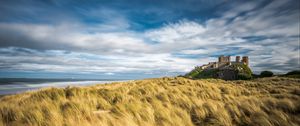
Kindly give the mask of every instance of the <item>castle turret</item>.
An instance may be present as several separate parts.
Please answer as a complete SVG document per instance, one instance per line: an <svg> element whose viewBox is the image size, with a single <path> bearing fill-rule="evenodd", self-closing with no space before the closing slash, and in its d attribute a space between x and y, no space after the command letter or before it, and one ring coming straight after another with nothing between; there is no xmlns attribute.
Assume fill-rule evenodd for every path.
<svg viewBox="0 0 300 126"><path fill-rule="evenodd" d="M222 55L218 57L218 62L223 62L224 58L224 55Z"/></svg>
<svg viewBox="0 0 300 126"><path fill-rule="evenodd" d="M226 57L226 60L229 64L231 61L231 57L229 55Z"/></svg>
<svg viewBox="0 0 300 126"><path fill-rule="evenodd" d="M222 63L229 63L230 61L230 56L225 56L223 55L219 57L219 62Z"/></svg>
<svg viewBox="0 0 300 126"><path fill-rule="evenodd" d="M240 56L236 56L236 62L239 63L240 61Z"/></svg>
<svg viewBox="0 0 300 126"><path fill-rule="evenodd" d="M248 66L249 65L249 61L248 56L243 56L242 58L242 62Z"/></svg>

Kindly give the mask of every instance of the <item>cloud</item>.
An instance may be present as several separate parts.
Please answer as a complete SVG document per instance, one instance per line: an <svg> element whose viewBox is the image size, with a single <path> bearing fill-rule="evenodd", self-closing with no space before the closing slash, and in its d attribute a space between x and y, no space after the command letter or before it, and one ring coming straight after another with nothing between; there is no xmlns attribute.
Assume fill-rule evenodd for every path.
<svg viewBox="0 0 300 126"><path fill-rule="evenodd" d="M16 48L8 48L4 49L0 49L1 53L6 55L0 55L1 63L1 70L10 70L33 71L58 72L67 72L90 73L112 73L143 72L163 71L174 72L183 71L187 71L189 68L187 64L191 64L195 65L198 60L189 60L178 58L173 57L168 54L150 54L139 57L117 56L105 56L87 53L83 53L58 51L45 51L41 52L34 50L26 49L35 53L25 53L18 51L24 49ZM10 54L13 52L15 54ZM19 54L24 53L21 55Z"/></svg>
<svg viewBox="0 0 300 126"><path fill-rule="evenodd" d="M12 46L21 47L44 50L51 50L84 51L88 51L100 54L121 53L127 52L128 53L133 53L142 50L146 50L147 45L142 39L138 37L136 33L126 32L97 32L89 33L89 30L85 31L82 25L74 25L62 24L54 26L42 24L30 24L0 23L0 39L1 37L0 46L3 47L7 47Z"/></svg>
<svg viewBox="0 0 300 126"><path fill-rule="evenodd" d="M181 53L184 54L193 55L206 54L210 51L208 50L201 49L197 49L195 50L182 50Z"/></svg>
<svg viewBox="0 0 300 126"><path fill-rule="evenodd" d="M114 73L108 72L109 73L104 73L107 75L116 75Z"/></svg>
<svg viewBox="0 0 300 126"><path fill-rule="evenodd" d="M173 43L187 39L191 37L194 37L201 34L205 32L206 29L201 25L195 22L184 21L180 21L180 22L173 24L169 24L159 29L151 30L146 33L146 36L150 39L155 42L164 43Z"/></svg>
<svg viewBox="0 0 300 126"><path fill-rule="evenodd" d="M53 23L0 22L0 71L30 71L63 72L100 73L107 75L112 73L116 75L120 73L139 73L150 74L180 73L187 72L197 65L205 64L210 61L216 61L218 55L248 55L250 58L250 64L255 72L268 69L278 72L285 72L299 67L299 55L295 55L299 52L299 17L299 8L295 8L291 9L285 8L281 10L276 9L287 6L290 7L290 1L285 2L279 1L273 1L262 4L253 2L239 3L240 7L225 10L218 12L219 16L203 21L184 19L164 24L159 27L152 27L139 31L131 27L136 24L126 15L122 15L130 12L121 12L111 9L104 8L96 9L81 9L80 11L87 19L92 20L92 24L76 19L71 23L60 21ZM236 2L230 6L237 6Z"/></svg>

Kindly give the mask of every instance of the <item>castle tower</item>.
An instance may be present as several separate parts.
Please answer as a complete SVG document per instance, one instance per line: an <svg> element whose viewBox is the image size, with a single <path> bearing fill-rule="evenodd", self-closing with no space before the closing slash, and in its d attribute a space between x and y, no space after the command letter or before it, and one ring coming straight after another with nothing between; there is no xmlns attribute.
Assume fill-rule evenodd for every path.
<svg viewBox="0 0 300 126"><path fill-rule="evenodd" d="M243 56L242 58L242 62L248 66L249 64L249 60L248 56Z"/></svg>
<svg viewBox="0 0 300 126"><path fill-rule="evenodd" d="M226 56L226 62L229 63L230 63L231 57L230 56Z"/></svg>
<svg viewBox="0 0 300 126"><path fill-rule="evenodd" d="M224 55L222 55L218 57L218 62L224 62Z"/></svg>
<svg viewBox="0 0 300 126"><path fill-rule="evenodd" d="M230 56L225 56L223 55L219 57L219 61L217 62L225 63L229 63L230 61Z"/></svg>
<svg viewBox="0 0 300 126"><path fill-rule="evenodd" d="M240 56L236 56L236 62L239 63L240 61Z"/></svg>
<svg viewBox="0 0 300 126"><path fill-rule="evenodd" d="M213 68L218 68L218 64L216 63L214 63L213 66Z"/></svg>

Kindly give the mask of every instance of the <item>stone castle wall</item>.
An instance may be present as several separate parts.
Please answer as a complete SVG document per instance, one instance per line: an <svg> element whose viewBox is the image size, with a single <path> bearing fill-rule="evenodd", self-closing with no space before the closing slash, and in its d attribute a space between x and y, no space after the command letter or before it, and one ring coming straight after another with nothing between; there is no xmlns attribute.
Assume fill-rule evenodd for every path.
<svg viewBox="0 0 300 126"><path fill-rule="evenodd" d="M241 61L241 57L240 56L236 56L236 60L232 62L230 58L231 58L230 56L226 56L222 55L223 56L218 57L218 62L209 62L209 64L204 65L200 66L200 68L205 69L221 68L224 67L228 66L232 64L244 64L248 66L249 64L249 60L248 56L243 56Z"/></svg>

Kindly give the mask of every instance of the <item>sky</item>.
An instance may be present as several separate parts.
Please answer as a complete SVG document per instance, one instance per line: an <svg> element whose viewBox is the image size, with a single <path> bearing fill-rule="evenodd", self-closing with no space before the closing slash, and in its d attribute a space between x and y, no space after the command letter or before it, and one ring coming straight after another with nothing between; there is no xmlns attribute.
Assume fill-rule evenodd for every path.
<svg viewBox="0 0 300 126"><path fill-rule="evenodd" d="M225 0L106 0L1 0L0 9L0 77L25 78L82 78L87 79L91 78L104 79L136 79L166 76L174 76L188 72L196 66L200 66L209 62L217 61L217 57L221 55L230 55L234 61L234 56L249 56L250 66L253 72L258 73L264 70L270 70L276 73L283 73L300 68L299 51L300 51L299 32L300 9L299 0L269 0L249 1Z"/></svg>

